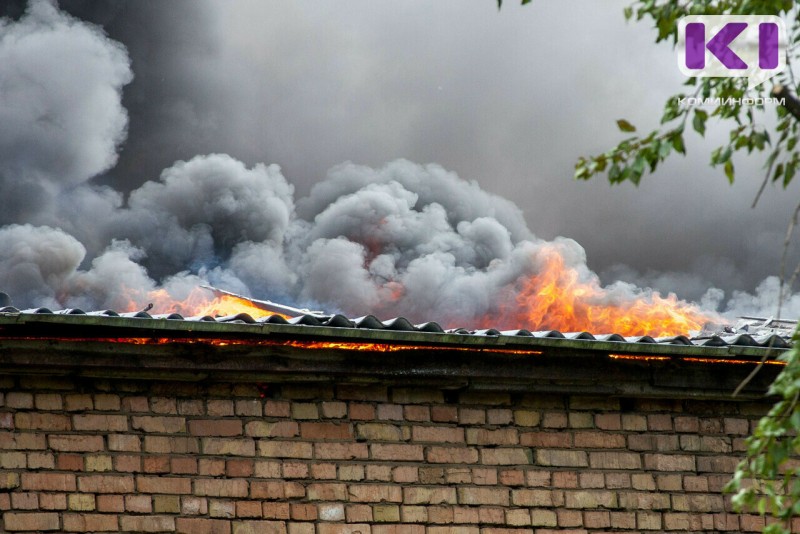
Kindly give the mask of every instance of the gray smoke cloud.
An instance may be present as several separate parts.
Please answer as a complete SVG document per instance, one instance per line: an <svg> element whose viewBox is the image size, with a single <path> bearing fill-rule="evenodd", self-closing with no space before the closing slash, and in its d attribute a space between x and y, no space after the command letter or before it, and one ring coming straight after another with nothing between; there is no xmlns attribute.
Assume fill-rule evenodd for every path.
<svg viewBox="0 0 800 534"><path fill-rule="evenodd" d="M277 165L249 162L228 154L192 155L166 166L157 179L126 180L123 190L113 187L118 150L126 135L127 115L122 91L133 80L128 50L96 26L74 19L46 0L35 0L18 19L0 21L0 88L0 124L0 286L19 307L37 306L127 310L142 308L160 292L182 301L201 283L210 283L233 291L354 316L372 313L384 317L403 315L417 322L434 319L446 325L546 328L548 317L530 318L523 324L509 311L525 292L524 281L549 274L553 261L564 268L551 281L558 286L575 282L585 284L592 294L578 299L579 305L605 305L625 309L663 299L654 290L667 294L679 284L707 310L770 316L777 300L776 281L767 278L753 295L740 291L728 297L709 280L693 274L635 270L626 266L609 267L601 278L588 267L585 250L574 239L537 237L530 229L519 206L437 164L421 165L401 158L384 165L339 164L296 201L295 189ZM178 105L173 111L184 126L193 109ZM791 296L783 310L800 314L800 297ZM690 307L673 296L667 298L681 309ZM629 281L602 285L608 276Z"/></svg>
<svg viewBox="0 0 800 534"><path fill-rule="evenodd" d="M0 197L2 201L0 223L23 222L52 223L48 216L55 211L53 203L62 190L82 183L113 166L117 159L117 147L126 135L127 114L120 101L121 87L133 79L124 46L107 38L98 28L86 25L59 12L53 4L41 1L32 3L26 15L17 23L0 19L0 161Z"/></svg>

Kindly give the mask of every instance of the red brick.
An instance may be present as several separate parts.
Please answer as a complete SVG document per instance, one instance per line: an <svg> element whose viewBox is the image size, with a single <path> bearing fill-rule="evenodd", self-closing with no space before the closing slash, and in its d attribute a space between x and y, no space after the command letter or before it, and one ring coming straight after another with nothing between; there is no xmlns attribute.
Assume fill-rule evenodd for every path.
<svg viewBox="0 0 800 534"><path fill-rule="evenodd" d="M254 461L254 474L253 476L261 478L281 478L281 461Z"/></svg>
<svg viewBox="0 0 800 534"><path fill-rule="evenodd" d="M412 437L413 441L422 442L447 443L465 443L465 437L464 429L460 427L433 426L414 426L412 429Z"/></svg>
<svg viewBox="0 0 800 534"><path fill-rule="evenodd" d="M275 481L252 481L250 484L250 497L254 499L278 500L300 498L306 496L306 489L300 484L295 482Z"/></svg>
<svg viewBox="0 0 800 534"><path fill-rule="evenodd" d="M141 451L141 441L139 437L134 435L118 434L110 434L108 437L108 447L110 451L114 451L137 452Z"/></svg>
<svg viewBox="0 0 800 534"><path fill-rule="evenodd" d="M258 442L258 451L260 456L275 458L302 458L311 459L313 452L313 448L311 443L301 442L294 442L268 441L262 440Z"/></svg>
<svg viewBox="0 0 800 534"><path fill-rule="evenodd" d="M104 450L104 446L103 437L98 435L49 435L48 440L50 448L56 451L73 452L96 452Z"/></svg>
<svg viewBox="0 0 800 534"><path fill-rule="evenodd" d="M621 430L621 419L620 414L616 413L602 413L595 415L595 424L599 429L606 430Z"/></svg>
<svg viewBox="0 0 800 534"><path fill-rule="evenodd" d="M403 410L401 405L397 404L379 404L377 407L377 419L382 420L403 420Z"/></svg>
<svg viewBox="0 0 800 534"><path fill-rule="evenodd" d="M45 510L65 510L67 507L66 494L56 493L57 494L43 493L39 493L39 508Z"/></svg>
<svg viewBox="0 0 800 534"><path fill-rule="evenodd" d="M108 494L106 495L98 495L96 498L96 508L98 512L123 512L125 508L123 495L116 495Z"/></svg>
<svg viewBox="0 0 800 534"><path fill-rule="evenodd" d="M649 454L644 455L645 466L647 470L670 471L695 471L695 457L687 455L650 454ZM738 460L734 458L734 463L738 463Z"/></svg>
<svg viewBox="0 0 800 534"><path fill-rule="evenodd" d="M259 501L236 501L236 517L251 518L262 518L262 503ZM288 504L286 504L286 505L288 509Z"/></svg>
<svg viewBox="0 0 800 534"><path fill-rule="evenodd" d="M699 430L699 422L696 417L686 416L676 416L674 419L674 426L676 432L684 432L697 433Z"/></svg>
<svg viewBox="0 0 800 534"><path fill-rule="evenodd" d="M17 429L33 430L62 431L67 431L71 429L70 417L64 415L47 413L19 412L15 414L14 422ZM0 424L0 427L9 428L13 428L7 425Z"/></svg>
<svg viewBox="0 0 800 534"><path fill-rule="evenodd" d="M262 506L262 514L265 519L289 519L290 515L290 507L289 503L265 502Z"/></svg>
<svg viewBox="0 0 800 534"><path fill-rule="evenodd" d="M225 461L220 459L206 458L200 458L198 465L198 474L208 476L222 476L225 472Z"/></svg>
<svg viewBox="0 0 800 534"><path fill-rule="evenodd" d="M87 476L78 476L78 488L81 492L88 493L132 493L134 490L134 480L133 476L127 475L91 475Z"/></svg>
<svg viewBox="0 0 800 534"><path fill-rule="evenodd" d="M426 422L431 420L431 414L429 406L416 406L412 405L410 406L404 406L404 419L408 421L422 422Z"/></svg>
<svg viewBox="0 0 800 534"><path fill-rule="evenodd" d="M299 427L298 423L291 421L265 422L267 421L250 421L245 426L245 434L249 436L262 437L295 437L299 435Z"/></svg>
<svg viewBox="0 0 800 534"><path fill-rule="evenodd" d="M578 488L578 478L577 473L573 472L566 472L561 471L557 472L552 472L552 486L558 488Z"/></svg>
<svg viewBox="0 0 800 534"><path fill-rule="evenodd" d="M670 431L673 429L672 420L672 416L668 414L647 414L648 427L650 431Z"/></svg>
<svg viewBox="0 0 800 534"><path fill-rule="evenodd" d="M188 426L189 431L192 435L199 436L221 436L223 437L238 436L243 434L243 426L241 420L221 419L215 419L211 420L193 420L189 421Z"/></svg>
<svg viewBox="0 0 800 534"><path fill-rule="evenodd" d="M434 446L427 449L426 456L426 460L431 463L464 464L477 463L479 458L479 454L477 449L469 447L438 447Z"/></svg>
<svg viewBox="0 0 800 534"><path fill-rule="evenodd" d="M170 470L170 457L165 455L159 455L157 456L145 456L143 462L143 470L147 473L168 473Z"/></svg>
<svg viewBox="0 0 800 534"><path fill-rule="evenodd" d="M35 407L39 410L49 410L51 411L63 409L63 403L62 396L59 394L48 393L50 394L35 394Z"/></svg>
<svg viewBox="0 0 800 534"><path fill-rule="evenodd" d="M306 496L309 501L343 501L347 500L347 487L345 484L337 483L315 483L307 485L306 489Z"/></svg>
<svg viewBox="0 0 800 534"><path fill-rule="evenodd" d="M122 410L126 412L147 412L150 410L148 401L147 397L142 397L137 396L133 397L124 397L122 400Z"/></svg>
<svg viewBox="0 0 800 534"><path fill-rule="evenodd" d="M223 438L207 437L209 438L202 438L202 449L204 454L211 455L253 456L255 455L255 441L250 438L241 439ZM259 445L264 444L262 441Z"/></svg>
<svg viewBox="0 0 800 534"><path fill-rule="evenodd" d="M42 450L47 448L45 434L41 433L26 433L0 432L0 450Z"/></svg>
<svg viewBox="0 0 800 534"><path fill-rule="evenodd" d="M266 400L264 408L264 415L270 417L290 417L291 412L290 409L290 403L286 401Z"/></svg>
<svg viewBox="0 0 800 534"><path fill-rule="evenodd" d="M98 394L94 396L94 405L96 410L107 411L119 411L121 406L120 397L114 394Z"/></svg>
<svg viewBox="0 0 800 534"><path fill-rule="evenodd" d="M350 420L374 420L376 417L375 407L369 404L351 403L349 407Z"/></svg>
<svg viewBox="0 0 800 534"><path fill-rule="evenodd" d="M208 511L208 503L206 498L190 496L185 496L181 498L181 513L185 515L205 515Z"/></svg>
<svg viewBox="0 0 800 534"><path fill-rule="evenodd" d="M427 508L428 516L427 522L437 524L450 524L454 522L454 512L453 507L437 506Z"/></svg>
<svg viewBox="0 0 800 534"><path fill-rule="evenodd" d="M5 430L14 430L14 418L13 414L9 412L0 413L0 429Z"/></svg>
<svg viewBox="0 0 800 534"><path fill-rule="evenodd" d="M14 510L36 510L39 506L38 493L29 492L31 493L23 492L16 492L11 494L11 505Z"/></svg>
<svg viewBox="0 0 800 534"><path fill-rule="evenodd" d="M186 423L185 418L181 417L149 416L133 416L131 419L131 425L133 429L151 433L179 433L186 431Z"/></svg>
<svg viewBox="0 0 800 534"><path fill-rule="evenodd" d="M303 438L316 440L321 439L342 440L351 439L353 436L353 429L351 424L347 423L332 423L302 422L300 425L300 433Z"/></svg>
<svg viewBox="0 0 800 534"><path fill-rule="evenodd" d="M197 518L176 518L175 524L176 532L180 534L231 534L231 524L228 520Z"/></svg>
<svg viewBox="0 0 800 534"><path fill-rule="evenodd" d="M308 464L297 462L293 462L285 461L282 466L282 476L287 479L308 478L309 474L309 468Z"/></svg>
<svg viewBox="0 0 800 534"><path fill-rule="evenodd" d="M513 418L513 412L509 409L489 409L486 411L487 423L491 425L507 425L511 423Z"/></svg>
<svg viewBox="0 0 800 534"><path fill-rule="evenodd" d="M413 483L418 481L418 476L419 470L417 467L405 466L397 467L392 469L392 480L396 483L400 484L405 483Z"/></svg>
<svg viewBox="0 0 800 534"><path fill-rule="evenodd" d="M493 446L498 445L515 445L519 443L519 436L516 428L503 428L495 430L491 430L476 428L468 428L466 432L466 441L468 444L489 445Z"/></svg>
<svg viewBox="0 0 800 534"><path fill-rule="evenodd" d="M541 423L542 428L556 428L560 429L568 427L568 417L566 413L562 412L546 412L543 417Z"/></svg>
<svg viewBox="0 0 800 534"><path fill-rule="evenodd" d="M119 520L120 524L120 529L124 531L139 532L152 532L175 531L175 518L169 516L157 515L151 515L149 516L121 516Z"/></svg>
<svg viewBox="0 0 800 534"><path fill-rule="evenodd" d="M585 472L579 474L579 487L583 489L596 489L605 487L605 478L603 473L597 472Z"/></svg>
<svg viewBox="0 0 800 534"><path fill-rule="evenodd" d="M568 448L572 446L572 434L565 432L525 432L520 435L520 444L524 446L539 447L559 447Z"/></svg>
<svg viewBox="0 0 800 534"><path fill-rule="evenodd" d="M608 511L584 511L584 526L591 529L597 529L610 527L611 523L610 519L610 515Z"/></svg>
<svg viewBox="0 0 800 534"><path fill-rule="evenodd" d="M251 477L254 471L254 461L250 459L235 459L235 460L226 460L226 477Z"/></svg>
<svg viewBox="0 0 800 534"><path fill-rule="evenodd" d="M76 490L76 478L74 474L52 473L38 473L24 472L21 476L21 489L25 490L46 491L55 491L68 492Z"/></svg>
<svg viewBox="0 0 800 534"><path fill-rule="evenodd" d="M592 469L640 469L642 465L640 454L627 452L589 452L589 464Z"/></svg>
<svg viewBox="0 0 800 534"><path fill-rule="evenodd" d="M517 448L486 448L481 450L481 463L488 465L528 465L532 463L531 453L529 449Z"/></svg>
<svg viewBox="0 0 800 534"><path fill-rule="evenodd" d="M183 415L205 415L205 410L204 403L200 400L179 399L177 405L177 410L178 414Z"/></svg>
<svg viewBox="0 0 800 534"><path fill-rule="evenodd" d="M407 486L403 488L403 503L415 505L418 504L456 504L457 500L456 488L452 487L438 486L431 487L421 486Z"/></svg>
<svg viewBox="0 0 800 534"><path fill-rule="evenodd" d="M419 445L401 444L371 444L370 449L372 459L379 460L404 461L423 461L423 447Z"/></svg>
<svg viewBox="0 0 800 534"><path fill-rule="evenodd" d="M172 457L170 461L170 472L174 474L196 474L198 471L198 463L196 458L190 457Z"/></svg>
<svg viewBox="0 0 800 534"><path fill-rule="evenodd" d="M574 433L574 446L580 448L625 448L626 443L624 435L605 432L599 432L585 431Z"/></svg>
<svg viewBox="0 0 800 534"><path fill-rule="evenodd" d="M152 412L160 414L177 414L177 401L175 398L165 397L154 397L150 399L150 405ZM171 389L175 385L170 385Z"/></svg>
<svg viewBox="0 0 800 534"><path fill-rule="evenodd" d="M725 434L747 436L750 432L748 419L730 418L724 418L723 421L724 430Z"/></svg>
<svg viewBox="0 0 800 534"><path fill-rule="evenodd" d="M458 501L460 504L471 505L484 505L509 506L509 490L504 488L487 488L461 487L457 489Z"/></svg>
<svg viewBox="0 0 800 534"><path fill-rule="evenodd" d="M636 528L636 515L632 512L610 512L610 519L611 527L617 529L626 529L631 530Z"/></svg>
<svg viewBox="0 0 800 534"><path fill-rule="evenodd" d="M32 409L34 406L34 401L32 393L11 391L5 395L5 405L10 408L21 409Z"/></svg>
<svg viewBox="0 0 800 534"><path fill-rule="evenodd" d="M3 516L5 530L10 532L17 531L51 531L60 529L59 520L59 514L55 513L44 513L40 512L34 513L25 513L5 512Z"/></svg>
<svg viewBox="0 0 800 534"><path fill-rule="evenodd" d="M152 497L149 495L124 495L126 511L140 513L148 513L152 512Z"/></svg>
<svg viewBox="0 0 800 534"><path fill-rule="evenodd" d="M291 503L290 508L290 513L291 519L305 521L313 521L317 519L317 505L300 503Z"/></svg>
<svg viewBox="0 0 800 534"><path fill-rule="evenodd" d="M559 509L556 510L557 518L557 523L559 527L579 527L583 526L583 512L576 510ZM635 528L635 521L634 526Z"/></svg>
<svg viewBox="0 0 800 534"><path fill-rule="evenodd" d="M71 532L115 532L119 530L118 519L116 515L96 514L63 514L63 521L64 530Z"/></svg>
<svg viewBox="0 0 800 534"><path fill-rule="evenodd" d="M140 472L142 469L141 457L137 455L117 455L113 457L114 469L120 472Z"/></svg>
<svg viewBox="0 0 800 534"><path fill-rule="evenodd" d="M166 494L192 494L191 483L191 479L179 477L172 477L144 476L140 475L136 477L136 490L141 493Z"/></svg>
<svg viewBox="0 0 800 534"><path fill-rule="evenodd" d="M453 406L431 406L431 420L438 422L458 422L459 420L457 407Z"/></svg>
<svg viewBox="0 0 800 534"><path fill-rule="evenodd" d="M84 460L83 456L75 454L58 454L56 461L56 465L59 470L74 471L84 471Z"/></svg>
<svg viewBox="0 0 800 534"><path fill-rule="evenodd" d="M331 463L321 463L319 464L312 464L310 467L310 473L312 478L317 479L336 479L336 465Z"/></svg>
<svg viewBox="0 0 800 534"><path fill-rule="evenodd" d="M80 431L99 431L103 432L120 431L124 431L128 430L128 421L127 416L120 415L90 414L72 415L74 429Z"/></svg>
<svg viewBox="0 0 800 534"><path fill-rule="evenodd" d="M402 490L399 486L395 485L361 484L352 484L348 486L349 501L354 502L368 502L372 503L385 502L402 502Z"/></svg>

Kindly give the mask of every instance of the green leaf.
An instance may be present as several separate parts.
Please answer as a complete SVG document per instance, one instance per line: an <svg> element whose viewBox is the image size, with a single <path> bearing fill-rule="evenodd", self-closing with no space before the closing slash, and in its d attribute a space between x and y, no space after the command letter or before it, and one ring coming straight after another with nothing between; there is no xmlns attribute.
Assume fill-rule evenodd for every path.
<svg viewBox="0 0 800 534"><path fill-rule="evenodd" d="M633 8L630 6L628 6L623 9L624 16L626 20L630 20L632 18L633 14Z"/></svg>
<svg viewBox="0 0 800 534"><path fill-rule="evenodd" d="M725 163L724 167L724 171L728 179L731 184L734 182L734 167L732 161L728 160Z"/></svg>
<svg viewBox="0 0 800 534"><path fill-rule="evenodd" d="M626 120L624 119L620 119L616 121L618 127L620 131L625 132L635 132L636 130L635 126L634 126Z"/></svg>
<svg viewBox="0 0 800 534"><path fill-rule="evenodd" d="M685 155L686 152L684 144L682 135L678 134L673 136L671 140L672 146L676 151L680 153Z"/></svg>
<svg viewBox="0 0 800 534"><path fill-rule="evenodd" d="M708 115L705 111L700 109L696 109L694 114L693 121L693 126L694 130L698 132L702 136L704 136L705 130L705 123Z"/></svg>

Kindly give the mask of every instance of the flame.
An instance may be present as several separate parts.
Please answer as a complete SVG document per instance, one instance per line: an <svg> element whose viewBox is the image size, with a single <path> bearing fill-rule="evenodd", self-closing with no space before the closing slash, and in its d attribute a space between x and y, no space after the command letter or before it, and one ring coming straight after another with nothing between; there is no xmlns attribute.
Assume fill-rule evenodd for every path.
<svg viewBox="0 0 800 534"><path fill-rule="evenodd" d="M85 343L136 345L204 345L218 347L249 346L262 347L288 347L297 349L314 351L325 350L336 350L352 352L398 352L423 351L484 353L520 356L542 355L543 351L535 349L513 349L509 348L420 344L408 344L304 340L285 340L250 338L190 337L62 337L40 336L4 336L3 340Z"/></svg>
<svg viewBox="0 0 800 534"><path fill-rule="evenodd" d="M231 295L221 295L217 296L205 289L198 287L193 289L185 299L180 300L173 297L169 292L164 289L149 291L145 295L134 298L129 298L130 302L127 307L128 311L135 311L141 308L140 302L146 302L154 304L151 313L156 314L179 313L185 317L206 316L214 317L234 315L245 312L255 319L270 315L279 315L287 319L291 316L264 309L250 301Z"/></svg>
<svg viewBox="0 0 800 534"><path fill-rule="evenodd" d="M705 323L722 321L716 314L703 312L695 306L679 299L673 294L663 297L657 293L637 295L633 298L614 295L612 290L603 288L596 276L584 276L575 268L565 265L564 257L555 245L546 245L539 249L535 258L540 265L536 274L520 277L509 289L511 304L501 304L498 316L483 317L480 322L488 327L497 327L499 323L534 330L557 330L565 332L586 331L597 334L619 334L624 336L647 335L658 337L679 335L702 329Z"/></svg>

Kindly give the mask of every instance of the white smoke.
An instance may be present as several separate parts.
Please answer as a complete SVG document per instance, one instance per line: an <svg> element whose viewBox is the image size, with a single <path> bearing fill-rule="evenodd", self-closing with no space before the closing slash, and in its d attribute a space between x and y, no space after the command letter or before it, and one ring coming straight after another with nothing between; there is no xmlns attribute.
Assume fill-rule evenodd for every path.
<svg viewBox="0 0 800 534"><path fill-rule="evenodd" d="M19 308L37 306L127 310L145 307L152 292L161 289L180 300L201 283L211 283L234 291L355 316L371 313L384 317L403 315L414 321L436 320L448 325L467 325L513 301L517 282L540 272L549 258L542 251L554 251L579 280L599 289L599 278L587 267L584 250L575 241L561 238L547 244L534 236L515 204L485 191L437 165L421 165L399 159L378 169L347 163L334 168L306 197L295 202L293 188L275 164L248 166L225 154L211 154L177 162L125 198L117 191L88 183L93 176L114 166L118 145L124 140L127 117L121 102L122 87L132 79L127 51L99 29L66 16L46 0L36 0L19 22L0 21L0 194L0 286ZM726 304L718 289L707 292L703 305L761 316L776 303L776 282L768 278L753 296L736 292ZM654 293L625 282L604 287L600 303L625 307L634 299L651 298ZM792 297L784 308L791 313L800 313L800 297Z"/></svg>

